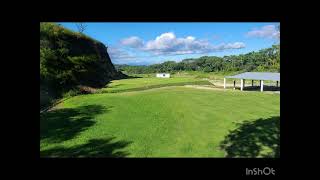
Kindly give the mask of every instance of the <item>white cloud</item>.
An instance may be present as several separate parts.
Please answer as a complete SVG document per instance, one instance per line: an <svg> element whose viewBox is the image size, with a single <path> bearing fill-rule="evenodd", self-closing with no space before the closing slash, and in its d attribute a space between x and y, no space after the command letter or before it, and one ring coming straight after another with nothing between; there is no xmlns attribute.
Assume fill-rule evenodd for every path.
<svg viewBox="0 0 320 180"><path fill-rule="evenodd" d="M131 37L120 40L122 41L119 42L123 45L128 46L134 48L138 48L143 46L143 43L142 39L138 38L140 37L133 36Z"/></svg>
<svg viewBox="0 0 320 180"><path fill-rule="evenodd" d="M136 57L132 55L131 55L127 52L119 48L113 47L109 47L108 50L108 54L109 54L111 59L131 59Z"/></svg>
<svg viewBox="0 0 320 180"><path fill-rule="evenodd" d="M209 41L205 40L199 40L192 36L188 36L184 38L177 38L173 32L168 32L162 34L154 39L149 41L145 43L139 38L134 36L123 40L121 44L147 52L151 52L156 55L178 55L185 54L206 53L225 50L230 49L235 49L244 48L245 44L241 42L231 43L227 44L223 44L216 46L212 45Z"/></svg>
<svg viewBox="0 0 320 180"><path fill-rule="evenodd" d="M275 25L267 25L265 26L264 26L259 29L255 29L251 31L250 31L245 35L248 37L256 37L263 38L278 39L280 36L280 32L277 30Z"/></svg>
<svg viewBox="0 0 320 180"><path fill-rule="evenodd" d="M227 49L240 49L245 47L245 44L241 42L237 42L233 43L223 44L216 46L216 49L222 50Z"/></svg>
<svg viewBox="0 0 320 180"><path fill-rule="evenodd" d="M176 36L173 32L168 32L160 35L154 39L149 41L145 42L140 38L136 36L132 36L121 40L120 43L123 46L111 46L107 49L113 63L123 64L121 63L130 64L137 64L141 63L145 64L152 63L144 59L148 58L158 57L162 55L169 56L181 55L186 54L201 54L232 49L237 49L244 48L245 44L241 42L237 42L231 43L215 45L211 44L208 40L197 39L193 36L189 36L178 38ZM125 48L129 46L129 49Z"/></svg>

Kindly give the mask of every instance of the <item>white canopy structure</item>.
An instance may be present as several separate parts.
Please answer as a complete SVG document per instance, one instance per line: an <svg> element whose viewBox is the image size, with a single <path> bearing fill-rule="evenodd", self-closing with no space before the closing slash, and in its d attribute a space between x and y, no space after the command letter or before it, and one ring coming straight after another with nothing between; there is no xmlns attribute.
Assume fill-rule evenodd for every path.
<svg viewBox="0 0 320 180"><path fill-rule="evenodd" d="M226 88L226 78L239 79L241 79L241 84L240 88L242 92L243 91L244 85L245 80L248 79L252 80L252 86L253 84L253 80L259 80L260 82L261 91L263 91L263 81L265 80L276 81L277 83L277 88L278 86L278 82L280 82L280 73L262 72L247 72L232 76L226 76L224 79L224 88ZM234 87L235 85L235 80L234 82Z"/></svg>

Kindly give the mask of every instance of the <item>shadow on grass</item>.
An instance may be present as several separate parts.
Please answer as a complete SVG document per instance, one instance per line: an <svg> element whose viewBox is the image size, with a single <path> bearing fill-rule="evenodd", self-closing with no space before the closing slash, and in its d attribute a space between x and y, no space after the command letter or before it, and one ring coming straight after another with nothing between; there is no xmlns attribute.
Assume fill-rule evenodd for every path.
<svg viewBox="0 0 320 180"><path fill-rule="evenodd" d="M41 151L40 154L41 157L45 157L72 158L93 157L125 157L129 155L129 153L128 152L121 150L127 146L132 143L128 141L118 141L114 142L115 138L111 137L113 138L101 139L93 139L88 142L88 143L71 147L70 148L60 147L54 148L47 150Z"/></svg>
<svg viewBox="0 0 320 180"><path fill-rule="evenodd" d="M131 76L127 75L127 77L123 79L133 79L138 78L142 78L144 77L136 76Z"/></svg>
<svg viewBox="0 0 320 180"><path fill-rule="evenodd" d="M264 85L263 87L263 91L280 91L280 87L272 86ZM244 86L244 91L260 91L261 87L259 86L246 86L245 88Z"/></svg>
<svg viewBox="0 0 320 180"><path fill-rule="evenodd" d="M58 109L47 112L40 115L40 140L45 140L51 143L57 143L71 139L77 135L81 132L94 125L95 124L94 117L99 114L107 112L107 110L104 106L98 105L89 105L85 106L81 106L76 108L70 108Z"/></svg>
<svg viewBox="0 0 320 180"><path fill-rule="evenodd" d="M220 147L227 152L226 158L227 157L231 158L235 157L239 157L252 158L258 157L269 158L278 158L280 155L280 118L281 117L278 116L265 119L260 119L253 121L246 121L240 124L238 128L232 131L226 136L224 141L222 142Z"/></svg>

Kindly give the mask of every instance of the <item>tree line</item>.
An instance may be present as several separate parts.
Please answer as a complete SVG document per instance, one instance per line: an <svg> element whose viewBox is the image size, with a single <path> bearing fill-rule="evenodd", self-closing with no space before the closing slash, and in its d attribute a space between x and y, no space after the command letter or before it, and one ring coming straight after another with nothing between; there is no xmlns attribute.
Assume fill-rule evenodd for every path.
<svg viewBox="0 0 320 180"><path fill-rule="evenodd" d="M257 52L252 52L245 54L226 56L222 57L212 56L205 56L198 58L193 58L185 59L180 62L171 61L167 61L160 64L155 64L147 66L114 65L119 70L127 73L138 74L144 74L162 72L170 72L170 73L182 71L192 71L215 72L221 72L244 71L257 71L280 72L280 45L273 45L273 46L269 48L263 49Z"/></svg>

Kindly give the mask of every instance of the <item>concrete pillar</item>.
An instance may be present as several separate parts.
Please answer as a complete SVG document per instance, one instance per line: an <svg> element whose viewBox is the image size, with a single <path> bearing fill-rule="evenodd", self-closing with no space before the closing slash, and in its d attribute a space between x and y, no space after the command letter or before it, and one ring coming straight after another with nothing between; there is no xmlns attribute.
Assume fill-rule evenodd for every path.
<svg viewBox="0 0 320 180"><path fill-rule="evenodd" d="M263 92L263 83L264 83L262 79L261 84L261 92Z"/></svg>
<svg viewBox="0 0 320 180"><path fill-rule="evenodd" d="M276 81L276 87L278 87L278 81Z"/></svg>
<svg viewBox="0 0 320 180"><path fill-rule="evenodd" d="M226 78L224 78L224 90L226 87Z"/></svg>
<svg viewBox="0 0 320 180"><path fill-rule="evenodd" d="M236 87L236 82L235 79L233 85L234 83L234 91Z"/></svg>
<svg viewBox="0 0 320 180"><path fill-rule="evenodd" d="M241 79L241 81L240 90L243 91L243 79Z"/></svg>
<svg viewBox="0 0 320 180"><path fill-rule="evenodd" d="M254 84L254 80L252 80L252 87Z"/></svg>

